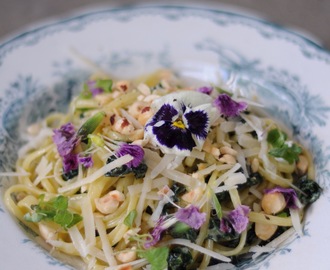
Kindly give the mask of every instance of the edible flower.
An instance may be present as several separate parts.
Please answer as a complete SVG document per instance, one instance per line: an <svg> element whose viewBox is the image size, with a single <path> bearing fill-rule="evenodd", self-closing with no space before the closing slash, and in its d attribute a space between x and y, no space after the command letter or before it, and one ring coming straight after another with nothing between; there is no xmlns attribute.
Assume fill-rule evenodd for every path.
<svg viewBox="0 0 330 270"><path fill-rule="evenodd" d="M231 98L228 94L222 93L224 94L221 94L215 99L213 103L216 108L220 111L220 113L226 117L234 117L239 115L242 111L246 110L247 106L247 103L243 102L237 102Z"/></svg>
<svg viewBox="0 0 330 270"><path fill-rule="evenodd" d="M115 155L110 156L107 161L107 164L115 160L119 157L123 156L128 155L132 156L133 158L131 161L126 164L125 164L120 167L115 168L109 171L105 174L105 176L112 177L119 177L132 173L134 173L135 177L139 179L145 177L146 172L148 168L146 164L144 163L143 162L144 155L144 151L142 147L138 145L123 143L122 143L117 150L116 149Z"/></svg>
<svg viewBox="0 0 330 270"><path fill-rule="evenodd" d="M75 148L81 141L83 141L88 138L88 135L95 131L98 126L103 120L105 116L105 112L98 112L86 121L80 128L76 133L73 123L68 123L63 125L58 129L54 129L53 141L57 147L58 152L62 159L64 173L67 173L78 168L78 163L79 161L87 168L93 165L91 159L84 159L80 160L77 153L73 153Z"/></svg>
<svg viewBox="0 0 330 270"><path fill-rule="evenodd" d="M194 229L197 230L203 225L206 220L206 214L199 211L198 207L193 205L189 205L184 208L179 208L177 212L173 215L161 216L157 222L156 225L151 233L152 239L144 244L145 248L149 248L155 245L160 239L162 233L168 229L177 222L182 222Z"/></svg>
<svg viewBox="0 0 330 270"><path fill-rule="evenodd" d="M200 87L196 89L196 91L204 94L209 95L212 93L213 89L213 87L209 86L202 86L204 87Z"/></svg>
<svg viewBox="0 0 330 270"><path fill-rule="evenodd" d="M69 122L69 123L63 125L58 129L54 129L54 131L53 140L57 147L59 155L62 157L64 157L72 152L75 147L78 143L78 138L75 131L73 124Z"/></svg>
<svg viewBox="0 0 330 270"><path fill-rule="evenodd" d="M244 205L240 205L231 211L229 213L227 216L222 218L220 224L220 230L226 233L231 233L233 228L237 233L241 233L246 229L249 222L248 215L250 211L249 207Z"/></svg>
<svg viewBox="0 0 330 270"><path fill-rule="evenodd" d="M79 156L78 158L78 162L84 166L85 168L89 168L93 166L94 163L92 158L91 155L87 155L89 156Z"/></svg>
<svg viewBox="0 0 330 270"><path fill-rule="evenodd" d="M282 193L285 199L286 203L286 205L288 208L295 209L301 208L301 204L298 198L297 194L295 190L291 188L276 187L272 189L267 189L263 192L266 194L281 193Z"/></svg>
<svg viewBox="0 0 330 270"><path fill-rule="evenodd" d="M185 208L179 208L177 212L175 213L175 217L180 221L185 223L191 227L192 228L196 229L196 230L200 228L205 221L206 219L206 214L204 213L200 213L198 207L194 206L192 204Z"/></svg>
<svg viewBox="0 0 330 270"><path fill-rule="evenodd" d="M152 106L152 107L157 109L156 113L146 125L145 130L145 136L149 139L151 143L160 148L163 153L182 155L186 155L195 147L201 148L207 136L210 125L210 112L211 106L208 104L203 104L209 97L201 93L189 91L183 91L180 93L176 93L168 95L156 100Z"/></svg>
<svg viewBox="0 0 330 270"><path fill-rule="evenodd" d="M129 154L127 155L131 155L133 158L130 162L125 165L130 168L135 167L135 168L139 166L142 162L144 157L144 152L143 148L138 145L123 143L122 143L116 152L117 157L119 157Z"/></svg>
<svg viewBox="0 0 330 270"><path fill-rule="evenodd" d="M78 155L73 153L70 153L62 157L63 165L63 169L64 173L68 173L69 172L78 169L78 164L79 160L78 159Z"/></svg>

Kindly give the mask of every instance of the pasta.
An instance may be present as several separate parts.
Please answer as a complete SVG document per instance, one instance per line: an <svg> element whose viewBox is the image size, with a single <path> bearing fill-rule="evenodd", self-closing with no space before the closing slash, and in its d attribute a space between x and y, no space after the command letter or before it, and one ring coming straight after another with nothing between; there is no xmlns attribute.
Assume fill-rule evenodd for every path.
<svg viewBox="0 0 330 270"><path fill-rule="evenodd" d="M6 191L5 202L8 208L20 221L43 239L52 254L80 269L141 269L147 267L154 269L205 269L219 264L236 265L253 259L261 253L271 251L295 233L302 234L302 222L306 206L315 201L320 194L321 189L314 180L314 170L310 154L303 146L289 138L281 125L259 111L255 103L214 86L194 87L182 86L170 71L162 70L147 77L129 81L114 81L109 78L98 78L94 76L83 85L80 95L73 99L66 113L55 113L30 127L31 141L21 148L16 166L17 182Z"/></svg>

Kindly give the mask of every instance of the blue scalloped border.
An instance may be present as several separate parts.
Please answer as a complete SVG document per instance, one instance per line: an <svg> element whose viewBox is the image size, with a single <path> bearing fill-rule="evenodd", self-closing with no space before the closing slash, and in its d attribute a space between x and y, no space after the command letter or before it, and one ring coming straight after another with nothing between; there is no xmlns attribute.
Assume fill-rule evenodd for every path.
<svg viewBox="0 0 330 270"><path fill-rule="evenodd" d="M87 13L70 18L64 19L41 26L23 33L15 37L3 42L0 46L0 66L2 65L3 59L8 53L22 45L33 45L46 36L54 34L63 30L78 31L82 30L86 25L94 21L107 19L112 19L120 21L129 21L138 16L148 16L156 14L170 20L179 20L185 17L190 16L201 17L212 21L216 24L224 26L232 24L238 24L250 27L258 30L261 35L267 38L283 39L290 43L297 45L305 57L311 58L330 63L330 54L323 47L303 36L297 33L273 23L268 22L258 18L254 18L247 16L227 11L206 8L169 5L143 6L136 5L112 8Z"/></svg>

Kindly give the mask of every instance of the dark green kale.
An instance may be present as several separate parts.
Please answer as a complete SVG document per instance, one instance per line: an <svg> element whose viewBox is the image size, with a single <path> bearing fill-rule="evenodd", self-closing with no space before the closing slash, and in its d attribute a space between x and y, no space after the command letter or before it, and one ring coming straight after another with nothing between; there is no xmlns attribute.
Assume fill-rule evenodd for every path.
<svg viewBox="0 0 330 270"><path fill-rule="evenodd" d="M220 230L220 220L216 217L212 217L210 220L209 225L209 229L207 239L210 239L217 243L222 244L227 243L226 247L229 243L230 246L234 245L234 247L238 243L240 235L233 228L230 233L226 233ZM229 242L234 242L232 243Z"/></svg>
<svg viewBox="0 0 330 270"><path fill-rule="evenodd" d="M67 172L68 173L63 173L62 175L62 179L65 181L67 181L77 176L78 174L78 169L74 169Z"/></svg>
<svg viewBox="0 0 330 270"><path fill-rule="evenodd" d="M314 202L320 197L322 190L322 189L318 184L317 182L309 179L305 176L295 181L294 183L297 187L299 189L297 192L298 197L301 203L305 204L306 205L310 204Z"/></svg>
<svg viewBox="0 0 330 270"><path fill-rule="evenodd" d="M182 222L178 222L170 228L168 232L173 238L180 238L189 240L194 243L198 235L196 230L192 228L188 225Z"/></svg>
<svg viewBox="0 0 330 270"><path fill-rule="evenodd" d="M110 177L120 177L128 174L133 173L137 179L144 178L147 170L147 166L145 163L141 163L139 166L135 167L129 167L126 165L122 165L121 167L115 168L109 171L105 174L105 176ZM117 159L118 158L114 155L113 155L109 157L107 161L107 164Z"/></svg>
<svg viewBox="0 0 330 270"><path fill-rule="evenodd" d="M263 180L262 176L257 172L255 173L253 173L248 177L246 182L238 185L238 189L239 191L253 186L256 185L260 184ZM228 201L230 198L228 190L223 192L219 193L216 194L217 198L220 203L223 202Z"/></svg>
<svg viewBox="0 0 330 270"><path fill-rule="evenodd" d="M193 261L192 256L188 248L186 247L181 247L177 246L170 250L169 255L167 259L168 267L169 270L178 270L187 269L187 268Z"/></svg>

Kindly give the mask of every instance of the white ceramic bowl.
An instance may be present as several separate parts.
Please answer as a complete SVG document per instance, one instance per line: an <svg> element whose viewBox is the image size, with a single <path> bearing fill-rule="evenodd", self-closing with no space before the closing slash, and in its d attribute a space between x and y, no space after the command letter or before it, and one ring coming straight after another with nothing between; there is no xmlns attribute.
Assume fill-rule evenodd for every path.
<svg viewBox="0 0 330 270"><path fill-rule="evenodd" d="M115 76L129 78L150 72L161 67L172 69L185 79L216 83L220 80L235 79L236 85L242 88L246 95L256 92L268 111L293 129L295 136L306 144L313 154L317 172L317 181L324 189L322 196L309 210L305 220L304 235L269 254L264 254L241 269L328 269L327 255L330 246L329 217L329 171L330 144L328 140L330 129L329 113L330 109L330 55L316 44L299 35L267 22L224 11L204 8L172 6L140 6L131 8L105 9L46 24L16 36L4 42L0 46L0 171L11 171L17 155L17 149L24 141L24 127L55 110L63 110L80 83L98 68ZM1 269L65 269L69 267L54 259L33 241L30 234L21 229L0 200L0 261ZM2 176L0 184L1 195L12 180Z"/></svg>

